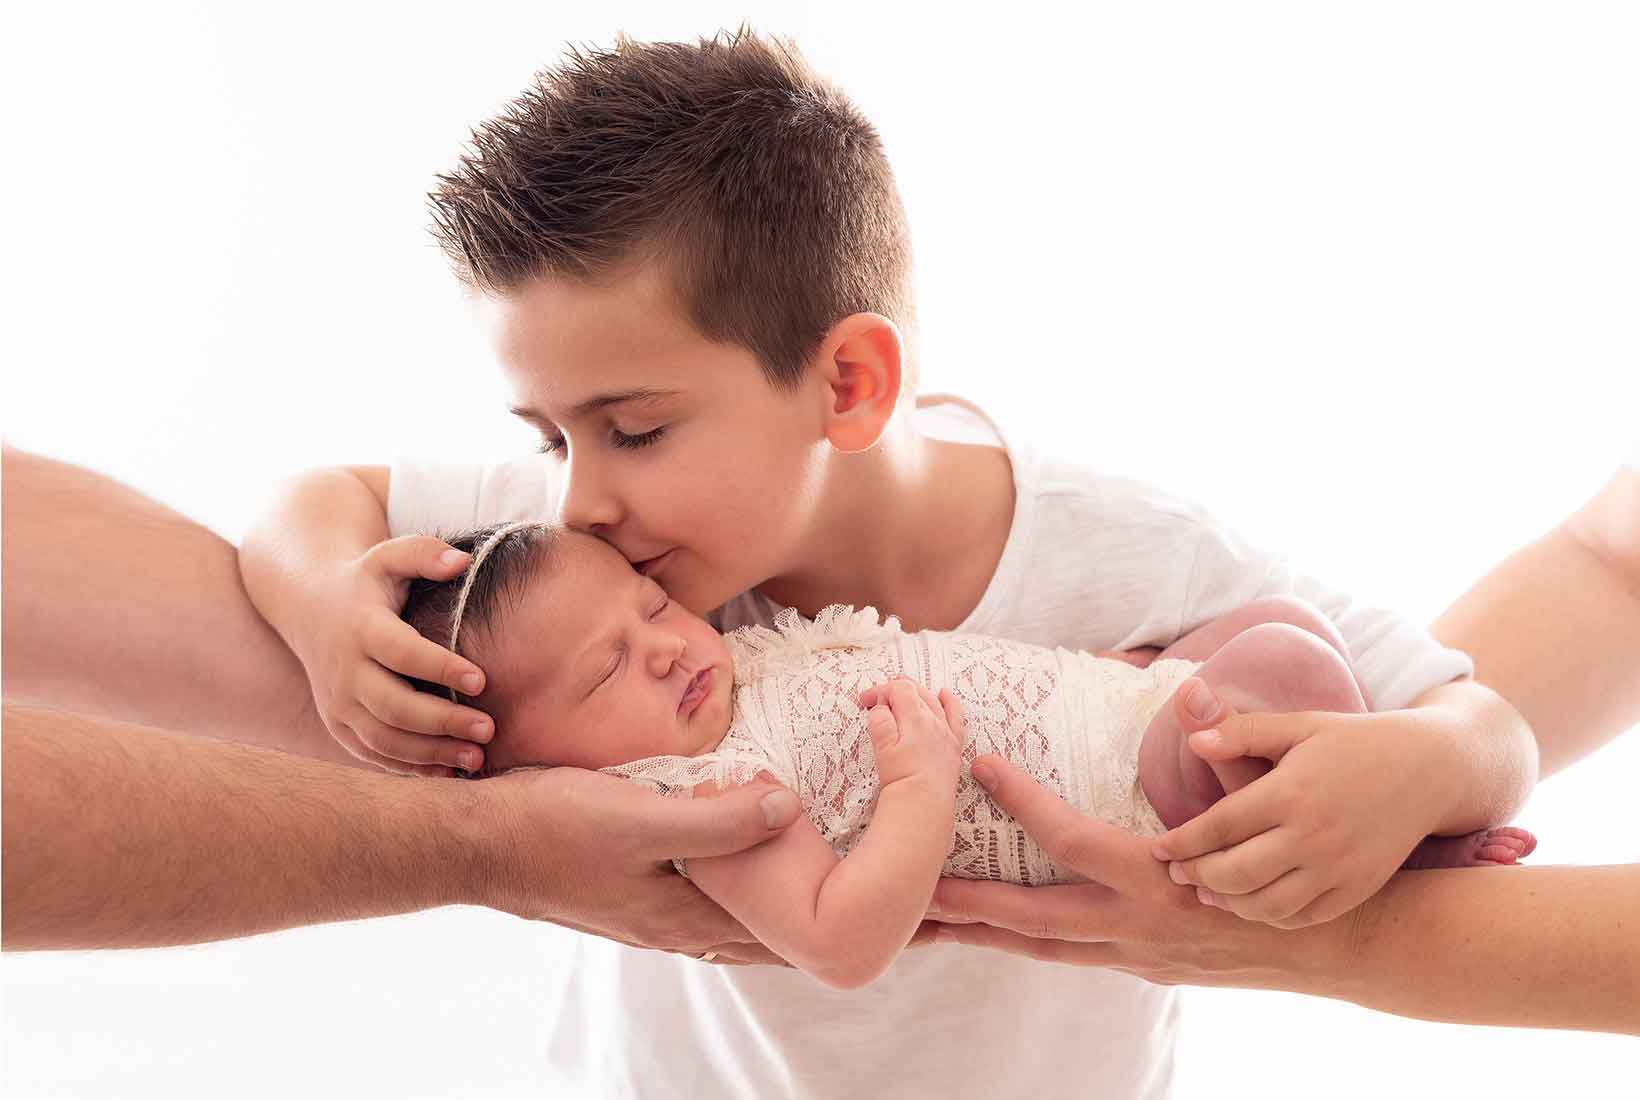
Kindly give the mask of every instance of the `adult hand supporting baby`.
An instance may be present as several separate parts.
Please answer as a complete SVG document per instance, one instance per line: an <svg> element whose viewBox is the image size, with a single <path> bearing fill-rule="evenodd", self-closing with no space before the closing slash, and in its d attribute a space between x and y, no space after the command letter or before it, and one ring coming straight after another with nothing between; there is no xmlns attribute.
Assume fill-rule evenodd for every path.
<svg viewBox="0 0 1640 1100"><path fill-rule="evenodd" d="M744 850L772 838L797 819L801 807L796 795L771 780L737 787L710 799L669 799L613 776L562 766L553 769L521 768L476 784L486 792L483 904L530 919L544 920L634 946L666 950L698 957L710 950L719 962L787 965L723 909L672 868L670 860L718 856Z"/></svg>
<svg viewBox="0 0 1640 1100"><path fill-rule="evenodd" d="M1083 815L998 756L976 759L974 773L1001 807L1016 819L1055 863L1092 880L1084 884L1029 887L997 882L941 879L927 916L941 922L934 940L993 948L1041 960L1117 969L1159 984L1215 985L1293 990L1338 996L1337 984L1348 971L1356 914L1311 928L1287 932L1200 904L1193 887L1176 885L1150 851L1153 841Z"/></svg>

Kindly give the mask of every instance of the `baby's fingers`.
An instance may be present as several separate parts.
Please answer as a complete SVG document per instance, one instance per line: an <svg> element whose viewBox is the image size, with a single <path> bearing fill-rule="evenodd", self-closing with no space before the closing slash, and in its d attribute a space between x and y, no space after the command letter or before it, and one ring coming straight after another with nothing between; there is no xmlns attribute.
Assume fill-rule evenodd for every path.
<svg viewBox="0 0 1640 1100"><path fill-rule="evenodd" d="M938 710L943 713L949 730L960 749L966 742L965 717L961 700L948 689L942 689L937 698Z"/></svg>
<svg viewBox="0 0 1640 1100"><path fill-rule="evenodd" d="M366 618L362 631L362 644L365 655L393 672L455 689L465 695L476 696L482 692L485 681L484 673L479 667L436 642L424 637L413 627L382 607Z"/></svg>

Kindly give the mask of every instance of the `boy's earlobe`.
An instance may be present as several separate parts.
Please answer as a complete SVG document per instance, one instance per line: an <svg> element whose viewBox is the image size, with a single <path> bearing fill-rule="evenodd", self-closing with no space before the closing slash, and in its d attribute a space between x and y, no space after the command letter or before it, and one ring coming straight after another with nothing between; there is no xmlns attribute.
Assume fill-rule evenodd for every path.
<svg viewBox="0 0 1640 1100"><path fill-rule="evenodd" d="M902 349L899 333L892 321L874 314L855 314L836 325L823 346L830 349L823 365L830 396L826 419L826 437L837 450L847 453L867 450L880 439L897 405L901 383Z"/></svg>

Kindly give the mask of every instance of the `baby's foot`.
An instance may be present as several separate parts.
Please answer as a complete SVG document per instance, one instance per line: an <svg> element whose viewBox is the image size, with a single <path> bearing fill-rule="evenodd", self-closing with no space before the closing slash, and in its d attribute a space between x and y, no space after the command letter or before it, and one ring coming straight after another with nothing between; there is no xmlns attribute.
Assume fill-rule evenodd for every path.
<svg viewBox="0 0 1640 1100"><path fill-rule="evenodd" d="M1536 847L1536 837L1527 830L1513 827L1501 827L1457 837L1428 837L1416 847L1403 865L1404 869L1419 869L1511 865L1529 855Z"/></svg>

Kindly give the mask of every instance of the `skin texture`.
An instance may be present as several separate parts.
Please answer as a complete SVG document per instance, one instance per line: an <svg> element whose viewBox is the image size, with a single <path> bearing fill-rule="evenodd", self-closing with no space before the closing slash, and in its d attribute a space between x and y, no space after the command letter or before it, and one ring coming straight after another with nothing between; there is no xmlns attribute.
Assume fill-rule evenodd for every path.
<svg viewBox="0 0 1640 1100"><path fill-rule="evenodd" d="M942 882L931 910L949 939L1041 959L1117 968L1155 982L1284 989L1335 997L1403 1015L1453 1022L1640 1032L1640 959L1632 929L1640 926L1640 865L1400 872L1364 905L1336 921L1288 932L1200 903L1193 886L1174 882L1149 841L1080 816L1004 765L992 795L1045 846L1094 881L1088 885L1020 893L985 884ZM1475 654L1478 674L1521 709L1541 718L1535 729L1551 771L1640 722L1640 474L1625 467L1570 519L1501 562L1441 615L1434 628L1439 641ZM1333 725L1325 714L1244 715L1221 726L1216 749L1198 734L1191 743L1222 756L1291 753Z"/></svg>

